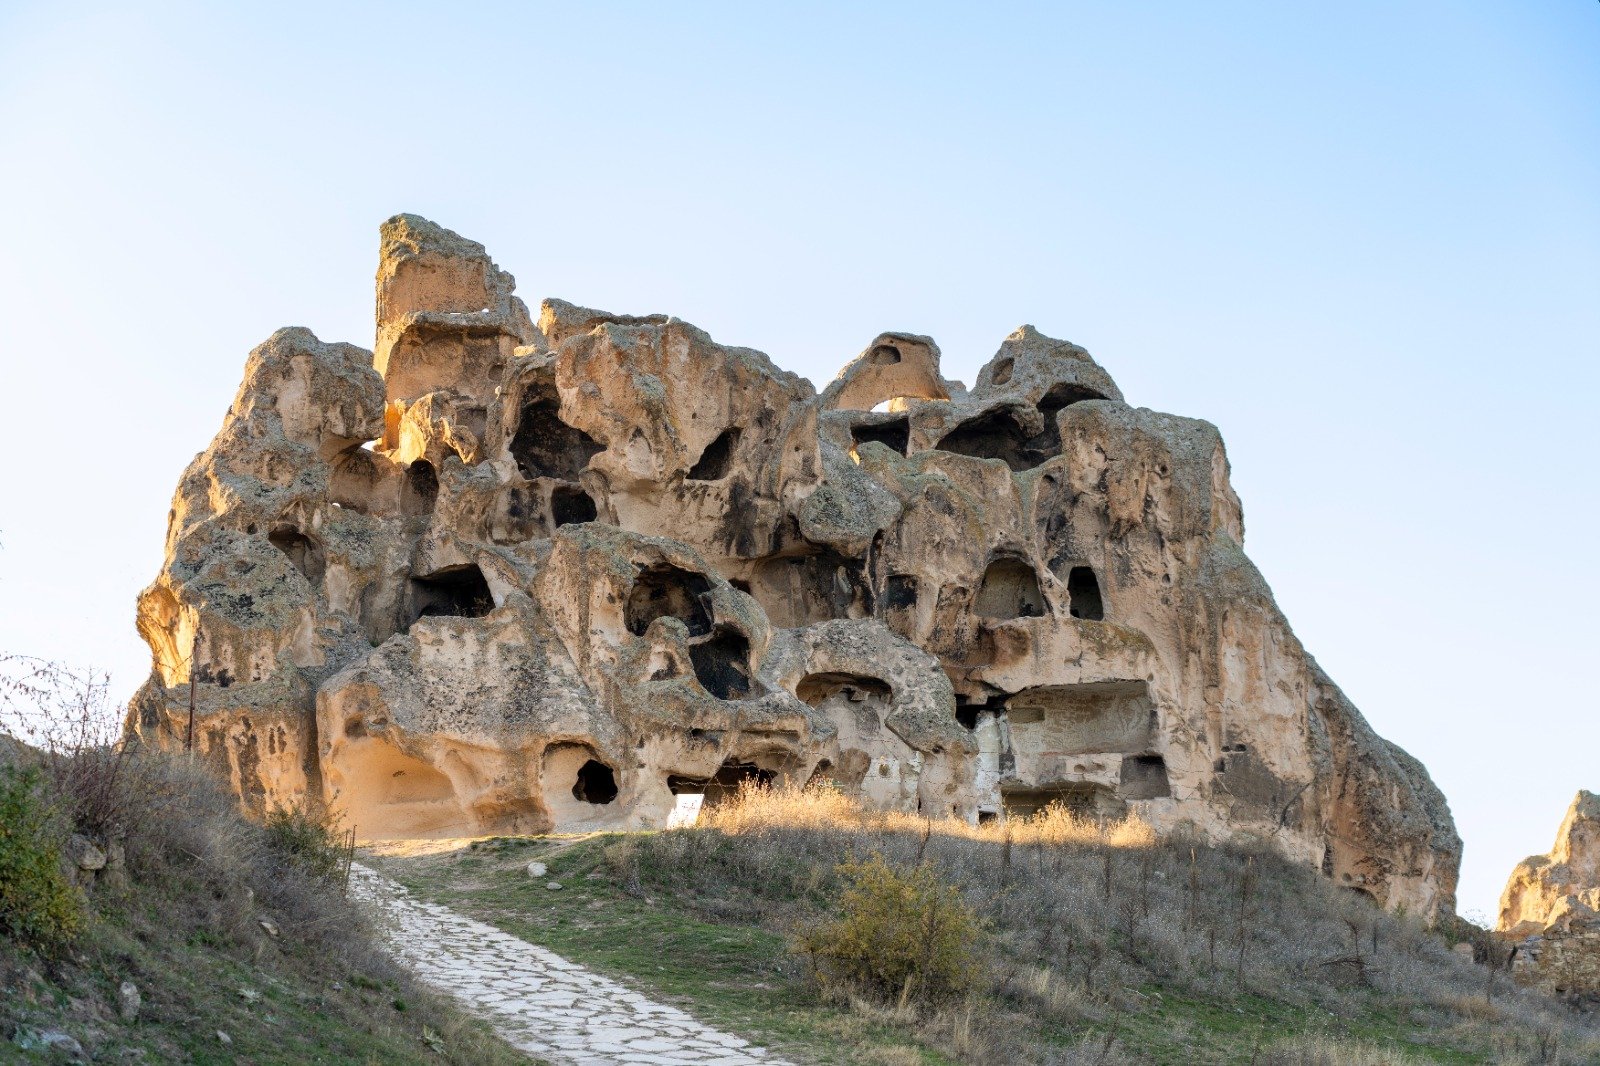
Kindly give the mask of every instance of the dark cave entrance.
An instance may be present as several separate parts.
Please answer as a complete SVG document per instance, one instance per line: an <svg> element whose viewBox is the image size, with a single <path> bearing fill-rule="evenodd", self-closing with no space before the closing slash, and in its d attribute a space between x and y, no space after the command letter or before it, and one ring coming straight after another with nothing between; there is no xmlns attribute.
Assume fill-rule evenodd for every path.
<svg viewBox="0 0 1600 1066"><path fill-rule="evenodd" d="M734 455L742 434L740 428L734 427L724 431L708 444L687 473L688 480L701 481L717 481L726 477L730 471Z"/></svg>
<svg viewBox="0 0 1600 1066"><path fill-rule="evenodd" d="M425 459L417 459L412 462L407 469L402 492L402 513L407 517L427 517L433 513L439 493L439 483L436 471L432 463Z"/></svg>
<svg viewBox="0 0 1600 1066"><path fill-rule="evenodd" d="M268 534L268 541L286 556L292 564L313 587L320 586L325 572L325 561L323 553L317 542L293 527L281 527Z"/></svg>
<svg viewBox="0 0 1600 1066"><path fill-rule="evenodd" d="M463 617L480 617L490 612L495 606L492 594L480 568L472 563L441 570L422 578L411 578L410 595L413 621L426 617L450 616Z"/></svg>
<svg viewBox="0 0 1600 1066"><path fill-rule="evenodd" d="M597 517L597 509L594 500L580 488L573 486L559 486L553 490L551 498L551 515L555 527L595 521Z"/></svg>
<svg viewBox="0 0 1600 1066"><path fill-rule="evenodd" d="M577 481L580 473L603 447L586 433L564 422L559 415L559 400L553 387L548 385L530 389L523 400L516 431L510 443L510 451L524 478L550 477L566 481Z"/></svg>
<svg viewBox="0 0 1600 1066"><path fill-rule="evenodd" d="M1037 617L1045 614L1044 601L1035 569L1025 560L1012 556L1003 556L992 561L984 573L974 604L975 613L982 617L1000 620L1021 617Z"/></svg>
<svg viewBox="0 0 1600 1066"><path fill-rule="evenodd" d="M935 447L939 450L982 459L1001 459L1014 471L1025 471L1042 461L1029 450L1029 438L1009 410L1002 408L984 414L960 424L942 438Z"/></svg>
<svg viewBox="0 0 1600 1066"><path fill-rule="evenodd" d="M711 631L711 617L707 603L711 590L710 582L703 574L687 571L670 564L662 563L643 569L636 579L625 606L625 622L629 631L637 636L643 636L654 619L665 616L676 617L684 623L691 637L705 635Z"/></svg>
<svg viewBox="0 0 1600 1066"><path fill-rule="evenodd" d="M1087 620L1104 620L1104 605L1099 585L1093 569L1087 566L1073 566L1068 575L1069 612L1072 617Z"/></svg>
<svg viewBox="0 0 1600 1066"><path fill-rule="evenodd" d="M1171 793L1170 783L1164 758L1159 755L1126 756L1121 765L1119 793L1123 799L1137 800L1169 797Z"/></svg>
<svg viewBox="0 0 1600 1066"><path fill-rule="evenodd" d="M612 768L594 759L590 759L579 768L571 794L580 801L598 805L609 804L615 799L619 791Z"/></svg>
<svg viewBox="0 0 1600 1066"><path fill-rule="evenodd" d="M721 700L740 700L748 696L751 689L749 666L750 644L743 634L727 626L717 626L710 637L690 646L689 651L691 662L696 676L703 688L714 697Z"/></svg>
<svg viewBox="0 0 1600 1066"><path fill-rule="evenodd" d="M903 456L908 453L910 430L909 418L899 418L893 420L855 425L850 431L856 447L872 440L884 445Z"/></svg>

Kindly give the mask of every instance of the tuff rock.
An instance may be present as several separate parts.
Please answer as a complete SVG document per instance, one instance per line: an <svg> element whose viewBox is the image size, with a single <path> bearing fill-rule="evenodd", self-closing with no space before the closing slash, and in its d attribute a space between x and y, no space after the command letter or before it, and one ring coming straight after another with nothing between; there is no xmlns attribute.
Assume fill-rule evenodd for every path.
<svg viewBox="0 0 1600 1066"><path fill-rule="evenodd" d="M1378 736L1302 647L1242 548L1243 521L1220 435L1209 423L1132 407L1088 351L1025 326L1006 338L970 389L943 377L934 340L898 331L876 336L822 393L755 350L724 345L671 316L621 316L548 299L533 316L481 246L413 215L382 226L375 352L285 328L254 351L218 437L186 469L172 504L164 568L139 600L138 626L154 652L154 672L132 704L129 726L152 744L184 747L194 681L194 746L255 810L320 799L368 838L662 826L681 792L715 803L743 781L830 782L875 806L985 822L1061 803L1101 817L1134 811L1159 829L1264 842L1385 904L1427 914L1452 909L1460 845L1444 800L1419 763Z"/></svg>
<svg viewBox="0 0 1600 1066"><path fill-rule="evenodd" d="M1551 852L1526 858L1513 869L1500 901L1497 929L1514 944L1512 968L1519 980L1553 992L1592 997L1600 992L1600 796L1579 790L1563 819Z"/></svg>

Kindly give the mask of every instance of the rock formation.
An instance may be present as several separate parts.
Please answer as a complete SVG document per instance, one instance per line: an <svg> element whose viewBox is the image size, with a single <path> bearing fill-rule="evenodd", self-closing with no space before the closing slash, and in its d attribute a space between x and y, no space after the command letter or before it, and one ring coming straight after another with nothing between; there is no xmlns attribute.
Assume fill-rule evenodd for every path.
<svg viewBox="0 0 1600 1066"><path fill-rule="evenodd" d="M383 224L374 353L285 328L251 354L238 395L215 441L186 470L173 502L164 569L139 600L139 627L154 651L154 672L130 709L130 729L160 746L188 744L192 679L195 745L255 808L323 799L365 838L662 825L682 792L715 801L744 780L828 781L879 806L985 822L1059 803L1102 816L1133 810L1158 827L1218 839L1260 839L1387 904L1430 914L1452 908L1460 845L1443 798L1417 762L1377 736L1300 645L1241 546L1244 524L1219 433L1208 423L1132 407L1086 350L1023 327L1005 339L970 390L941 376L939 347L925 335L882 333L819 395L809 382L668 315L620 316L548 299L533 317L481 246L413 215Z"/></svg>
<svg viewBox="0 0 1600 1066"><path fill-rule="evenodd" d="M1554 992L1592 994L1600 991L1600 796L1580 790L1569 807L1550 853L1527 857L1513 870L1501 898L1497 929L1516 944L1512 964L1519 979Z"/></svg>

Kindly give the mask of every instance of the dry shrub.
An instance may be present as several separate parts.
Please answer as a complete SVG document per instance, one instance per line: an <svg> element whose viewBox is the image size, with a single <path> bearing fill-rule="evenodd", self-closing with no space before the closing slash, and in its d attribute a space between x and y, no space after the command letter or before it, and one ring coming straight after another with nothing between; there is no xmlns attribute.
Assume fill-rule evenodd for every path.
<svg viewBox="0 0 1600 1066"><path fill-rule="evenodd" d="M1254 1060L1264 1066L1413 1066L1422 1061L1397 1050L1358 1040L1344 1039L1315 1034L1305 1034L1275 1043Z"/></svg>
<svg viewBox="0 0 1600 1066"><path fill-rule="evenodd" d="M264 822L269 847L312 877L331 882L342 878L347 856L345 836L334 817L327 811L299 807L279 809L269 812Z"/></svg>
<svg viewBox="0 0 1600 1066"><path fill-rule="evenodd" d="M1428 1028L1446 1044L1481 1050L1513 1030L1525 1042L1565 1022L1585 1032L1569 1034L1568 1047L1600 1031L1550 999L1513 988L1502 973L1495 992L1493 1015L1473 1004L1484 1000L1484 968L1463 960L1414 916L1390 914L1264 846L1218 845L1181 837L1160 838L1139 819L1103 822L1054 806L1030 818L985 825L866 808L834 789L755 788L703 813L698 826L629 838L624 874L636 891L674 895L713 919L804 930L835 909L848 884L840 866L874 853L894 869L926 869L941 885L954 886L985 927L972 993L990 1005L973 1022L979 1047L971 1061L1027 1061L1027 1048L1007 1058L1001 1051L1026 1026L1043 1026L1078 1034L1086 1026L1114 1032L1119 1014L1149 1009L1129 991L1152 986L1217 1002L1247 995L1353 1018L1372 1010L1436 1013ZM1090 1040L1062 1061L1112 1062L1121 1052ZM953 1029L931 1043L953 1051L965 1038ZM1282 1054L1313 1053L1290 1046Z"/></svg>
<svg viewBox="0 0 1600 1066"><path fill-rule="evenodd" d="M900 870L875 854L865 861L841 864L838 869L846 884L840 900L840 916L834 921L800 935L797 944L826 980L840 981L879 997L897 996L902 1004L916 999L945 1000L968 990L978 969L974 948L982 930L979 922L956 888L941 883L935 871L926 866Z"/></svg>

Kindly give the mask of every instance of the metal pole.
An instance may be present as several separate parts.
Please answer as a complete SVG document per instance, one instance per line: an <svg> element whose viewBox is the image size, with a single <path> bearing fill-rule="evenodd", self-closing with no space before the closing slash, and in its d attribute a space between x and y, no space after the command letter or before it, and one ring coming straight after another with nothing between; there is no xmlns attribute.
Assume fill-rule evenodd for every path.
<svg viewBox="0 0 1600 1066"><path fill-rule="evenodd" d="M198 636L198 631L192 641L189 662L190 677L189 686L188 718L185 747L185 752L192 755L194 742L194 732L196 708L196 690L195 655L197 650Z"/></svg>

